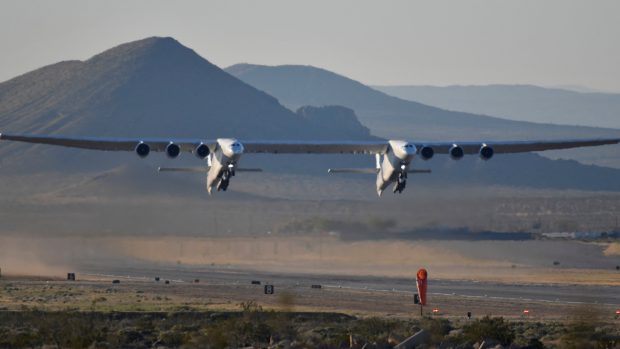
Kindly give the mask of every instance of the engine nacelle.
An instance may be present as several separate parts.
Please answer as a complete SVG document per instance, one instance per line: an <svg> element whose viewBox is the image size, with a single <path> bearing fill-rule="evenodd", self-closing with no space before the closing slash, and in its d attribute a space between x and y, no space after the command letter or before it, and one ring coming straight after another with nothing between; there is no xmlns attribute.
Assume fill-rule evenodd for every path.
<svg viewBox="0 0 620 349"><path fill-rule="evenodd" d="M141 158L144 158L149 155L150 151L150 146L147 144L143 142L139 142L135 149L136 154Z"/></svg>
<svg viewBox="0 0 620 349"><path fill-rule="evenodd" d="M434 149L431 147L427 146L423 146L420 150L420 155L423 160L427 160L431 159L434 155Z"/></svg>
<svg viewBox="0 0 620 349"><path fill-rule="evenodd" d="M449 153L450 157L454 160L460 160L464 155L464 149L456 144L452 144L454 145L449 149Z"/></svg>
<svg viewBox="0 0 620 349"><path fill-rule="evenodd" d="M172 142L170 142L166 147L165 151L166 151L167 156L170 158L175 158L179 156L180 152L180 147Z"/></svg>
<svg viewBox="0 0 620 349"><path fill-rule="evenodd" d="M494 154L494 149L486 144L483 144L480 149L479 152L479 154L480 158L486 161L492 158Z"/></svg>
<svg viewBox="0 0 620 349"><path fill-rule="evenodd" d="M197 146L194 151L195 156L196 156L201 159L205 159L210 153L209 147L203 143L199 143L201 144Z"/></svg>

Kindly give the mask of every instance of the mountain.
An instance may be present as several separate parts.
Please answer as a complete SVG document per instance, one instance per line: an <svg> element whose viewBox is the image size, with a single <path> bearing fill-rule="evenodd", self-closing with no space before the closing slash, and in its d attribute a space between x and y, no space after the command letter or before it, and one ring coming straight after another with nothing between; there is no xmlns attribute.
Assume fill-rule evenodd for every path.
<svg viewBox="0 0 620 349"><path fill-rule="evenodd" d="M85 61L68 61L50 65L20 76L0 84L0 130L7 133L61 134L69 136L124 137L178 137L212 139L220 137L236 137L244 139L376 139L358 125L349 130L344 123L337 128L331 126L329 116L311 120L285 108L273 97L233 77L172 38L153 37L114 47ZM79 168L95 155L91 152L45 147L36 147L13 144L1 144L0 155L6 164L14 154L25 157L19 149L37 152L32 160L42 167L44 159L74 162ZM110 155L97 155L105 160ZM31 166L18 160L21 165Z"/></svg>
<svg viewBox="0 0 620 349"><path fill-rule="evenodd" d="M69 61L47 66L0 84L0 118L3 130L14 132L59 133L67 135L126 136L154 136L210 138L232 136L243 138L256 137L257 133L266 138L336 139L342 136L340 130L309 122L280 105L275 98L250 86L231 76L171 38L149 38L117 46L85 61Z"/></svg>
<svg viewBox="0 0 620 349"><path fill-rule="evenodd" d="M489 85L482 86L372 86L376 89L390 95L407 100L420 102L442 108L495 116L520 121L536 122L613 128L620 129L620 94L578 91L556 88L547 88L529 85Z"/></svg>
<svg viewBox="0 0 620 349"><path fill-rule="evenodd" d="M340 130L345 134L343 139L360 139L360 135L365 136L363 137L369 139L372 137L369 129L360 123L355 113L352 109L340 106L324 106L320 107L310 106L304 106L298 109L296 113L312 124L318 127L324 127L324 125Z"/></svg>
<svg viewBox="0 0 620 349"><path fill-rule="evenodd" d="M372 133L381 137L429 140L450 138L462 140L469 139L522 139L576 137L599 137L620 135L620 130L615 130L531 123L510 120L476 114L446 110L416 102L393 97L348 78L323 69L310 66L285 65L281 66L267 66L247 64L236 64L224 70L253 86L274 96L287 107L294 109L302 105L340 105L354 109L362 123L370 128Z"/></svg>
<svg viewBox="0 0 620 349"><path fill-rule="evenodd" d="M84 61L60 62L25 74L0 84L0 130L5 132L73 135L77 136L213 138L231 136L243 139L308 139L375 140L374 131L358 121L358 108L368 117L383 112L387 119L378 122L395 133L416 126L416 120L444 135L459 129L477 130L476 122L495 126L487 128L496 133L503 130L511 135L524 131L516 127L547 127L542 125L515 122L484 116L450 112L388 96L335 74L319 70L314 81L306 82L282 78L293 93L297 82L307 94L298 94L296 112L287 109L275 98L227 73L171 38L150 38L118 46ZM100 179L99 173L126 183L119 195L132 196L162 186L179 188L189 175L156 175L155 170L158 165L196 166L198 159L184 153L179 159L169 160L159 153L142 160L131 153L97 152L56 147L0 142L0 175L18 178L28 190L34 190L41 181L52 181L52 187L70 173L76 178L93 178L96 183L109 183ZM570 161L552 161L533 154L502 156L485 163L473 156L456 162L440 156L426 163L417 163L417 167L431 167L433 175L416 177L414 181L425 184L488 185L492 184L592 190L620 190L620 171L596 167L589 167ZM295 173L309 176L310 188L317 186L319 176L327 176L327 167L374 167L374 157L341 155L244 155L241 166L265 168L267 176ZM257 191L265 191L267 179L247 174L232 186L240 189L244 182ZM342 175L339 183L364 180L364 176ZM298 186L299 179L287 177L292 183L271 182L278 186ZM372 197L374 178L363 181ZM201 190L192 181L190 190ZM238 73L246 65L229 70ZM101 190L110 191L102 184ZM326 74L331 80L322 79Z"/></svg>
<svg viewBox="0 0 620 349"><path fill-rule="evenodd" d="M326 70L309 66L286 65L282 66L267 66L247 64L236 64L224 70L248 83L278 98L280 102L293 110L301 105L342 105L353 109L363 124L369 128L374 135L390 139L436 140L515 140L620 137L620 130L610 129L546 124L509 120L477 114L447 110L391 96L346 77ZM543 156L555 159L573 159L585 164L592 164L620 168L620 146L607 146L605 147L543 152Z"/></svg>

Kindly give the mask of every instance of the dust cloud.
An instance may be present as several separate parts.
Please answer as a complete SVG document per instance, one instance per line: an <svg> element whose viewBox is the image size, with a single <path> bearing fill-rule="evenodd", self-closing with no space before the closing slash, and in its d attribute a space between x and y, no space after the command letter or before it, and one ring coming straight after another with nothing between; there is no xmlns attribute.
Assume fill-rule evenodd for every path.
<svg viewBox="0 0 620 349"><path fill-rule="evenodd" d="M37 276L60 277L72 268L66 264L64 259L59 257L63 250L63 246L55 239L51 239L39 238L33 239L17 237L10 237L0 236L0 266L3 276L10 275Z"/></svg>
<svg viewBox="0 0 620 349"><path fill-rule="evenodd" d="M202 267L231 268L277 272L337 275L412 277L421 266L427 268L433 278L488 281L536 283L545 282L620 285L620 275L616 271L591 268L558 268L514 263L504 258L485 255L480 251L488 249L508 250L517 244L488 242L484 244L429 241L374 240L349 242L327 234L323 236L204 237L159 236L72 237L0 236L0 266L4 274L64 277L68 271L88 272L89 268L96 266L98 270L105 270L106 266L137 266L153 269L160 267Z"/></svg>
<svg viewBox="0 0 620 349"><path fill-rule="evenodd" d="M605 249L603 253L604 253L605 256L620 256L620 243L610 243Z"/></svg>

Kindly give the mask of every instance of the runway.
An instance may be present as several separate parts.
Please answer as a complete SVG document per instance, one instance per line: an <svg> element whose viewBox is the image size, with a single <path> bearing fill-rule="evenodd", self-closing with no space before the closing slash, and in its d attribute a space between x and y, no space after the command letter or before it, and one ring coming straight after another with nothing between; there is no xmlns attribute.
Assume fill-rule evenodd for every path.
<svg viewBox="0 0 620 349"><path fill-rule="evenodd" d="M305 309L340 311L359 314L404 316L415 312L417 308L413 304L415 289L415 279L394 278L271 273L222 267L160 266L108 266L103 267L93 266L86 267L79 271L78 278L89 279L120 279L121 283L144 288L154 292L163 288L160 284L169 279L169 289L181 294L187 293L190 298L204 296L216 303L254 299L267 305L278 306L279 298L264 295L262 286L252 285L253 279L264 284L274 285L277 295L283 293L294 295L295 306ZM469 311L479 314L499 315L509 317L522 317L524 308L530 310L533 318L566 318L579 309L588 308L598 309L602 314L612 314L620 305L620 288L611 286L535 284L512 284L470 281L466 280L435 280L429 279L429 308L438 308L443 316L461 316ZM321 289L312 289L310 285L321 285ZM155 277L160 277L161 281L155 283Z"/></svg>

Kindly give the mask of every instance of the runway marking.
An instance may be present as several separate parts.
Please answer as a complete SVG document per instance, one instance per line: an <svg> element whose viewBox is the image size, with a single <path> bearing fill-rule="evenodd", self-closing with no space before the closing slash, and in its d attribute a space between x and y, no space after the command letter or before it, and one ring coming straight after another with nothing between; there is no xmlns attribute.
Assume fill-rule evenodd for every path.
<svg viewBox="0 0 620 349"><path fill-rule="evenodd" d="M582 301L565 301L558 299L553 300L532 298L514 297L491 296L485 295L472 295L452 293L429 292L430 295L444 296L449 297L459 297L479 299L489 299L510 301L533 302L537 302L561 304L581 305L594 304L606 306L617 306L620 304L612 303L584 302ZM324 288L380 292L391 292L395 293L410 294L412 298L415 291L405 290L399 290L394 288L390 289L378 289L367 287L362 287L348 286L329 284L322 284ZM80 273L84 275L111 278L120 278L128 280L151 281L155 282L153 277L122 275L91 273ZM245 286L250 287L253 285L241 283L238 279L232 282L217 283L205 280L201 285L222 286ZM161 283L166 280L176 283L189 283L180 279L162 279ZM307 285L301 285L297 282L293 287L310 287Z"/></svg>
<svg viewBox="0 0 620 349"><path fill-rule="evenodd" d="M92 273L81 273L82 275L100 277L110 278L117 279L134 280L143 281L152 281L156 283L158 282L152 277L135 276L125 275L104 274ZM186 283L186 281L178 279L160 279L159 283L163 283L167 280L171 282L180 283Z"/></svg>
<svg viewBox="0 0 620 349"><path fill-rule="evenodd" d="M447 293L429 292L430 295L446 296L453 297L460 297L482 299L488 299L512 301L538 302L562 304L572 304L576 305L591 304L596 304L606 306L617 306L617 304L613 303L584 302L578 301L563 301L559 299L553 300L532 298L492 296L484 295L471 295L452 293ZM378 292L383 292L406 293L411 294L412 298L415 293L414 291L390 289L376 289L365 287L342 286L340 285L323 285L327 288L345 289L362 290Z"/></svg>

